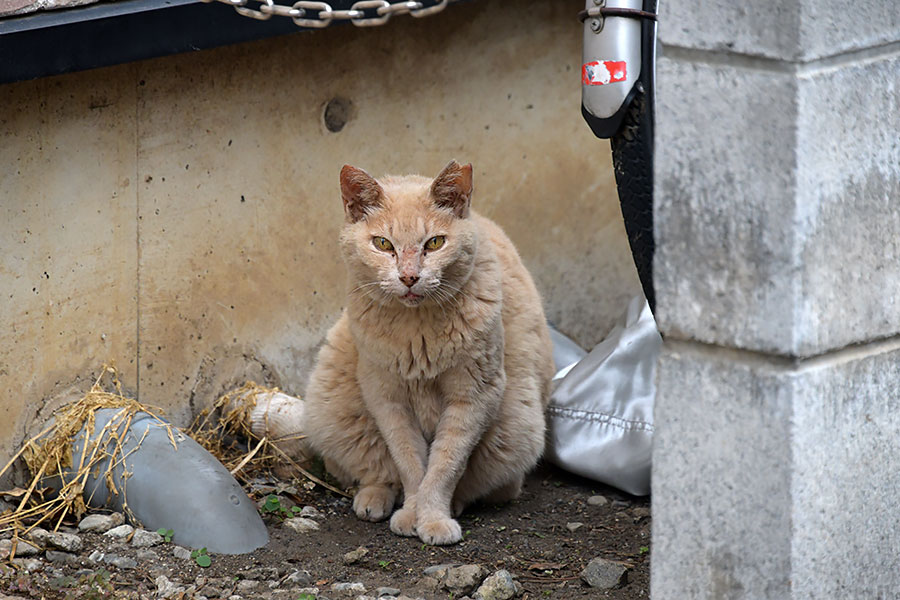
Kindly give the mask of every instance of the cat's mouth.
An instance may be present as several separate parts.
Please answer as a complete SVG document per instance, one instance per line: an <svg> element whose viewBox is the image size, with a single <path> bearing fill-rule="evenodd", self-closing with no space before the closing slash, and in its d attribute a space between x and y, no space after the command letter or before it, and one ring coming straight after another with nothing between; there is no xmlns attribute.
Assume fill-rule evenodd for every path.
<svg viewBox="0 0 900 600"><path fill-rule="evenodd" d="M425 299L423 295L416 294L410 291L404 295L399 297L400 301L408 306L414 306L420 303Z"/></svg>

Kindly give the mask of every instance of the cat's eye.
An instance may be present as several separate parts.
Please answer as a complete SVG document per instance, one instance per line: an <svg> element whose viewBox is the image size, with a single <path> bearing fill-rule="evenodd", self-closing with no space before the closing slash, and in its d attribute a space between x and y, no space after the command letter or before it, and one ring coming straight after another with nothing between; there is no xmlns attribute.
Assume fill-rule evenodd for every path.
<svg viewBox="0 0 900 600"><path fill-rule="evenodd" d="M445 241L445 236L436 236L429 239L425 244L425 250L436 250L440 248L444 245Z"/></svg>
<svg viewBox="0 0 900 600"><path fill-rule="evenodd" d="M385 238L377 236L373 238L373 242L374 246L380 250L387 252L393 252L394 248L391 242Z"/></svg>

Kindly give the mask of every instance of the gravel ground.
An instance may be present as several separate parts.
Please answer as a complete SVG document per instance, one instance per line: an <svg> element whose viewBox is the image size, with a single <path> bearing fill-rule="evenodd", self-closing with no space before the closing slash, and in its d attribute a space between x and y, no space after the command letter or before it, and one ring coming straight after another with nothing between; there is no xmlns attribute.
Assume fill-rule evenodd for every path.
<svg viewBox="0 0 900 600"><path fill-rule="evenodd" d="M627 600L649 597L650 498L636 498L545 465L529 476L521 499L504 506L473 506L459 519L466 538L452 547L429 547L418 540L391 535L386 523L368 523L355 519L348 500L318 488L309 490L301 486L256 486L249 490L262 507L271 491L288 490L278 495L278 510L266 512L270 544L245 556L209 555L209 565L155 532L131 531L131 526L92 517L96 522L59 528L64 535L36 535L31 549L20 543L13 563L8 560L10 541L0 539L0 558L7 557L0 569L0 600L5 597L60 599L129 598L319 600L390 598L476 600L603 598ZM98 531L83 531L85 524Z"/></svg>

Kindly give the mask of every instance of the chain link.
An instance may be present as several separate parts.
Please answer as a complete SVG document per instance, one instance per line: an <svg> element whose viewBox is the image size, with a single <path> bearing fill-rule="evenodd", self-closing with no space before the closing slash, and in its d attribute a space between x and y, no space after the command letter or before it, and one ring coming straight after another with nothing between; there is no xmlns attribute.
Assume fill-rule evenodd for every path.
<svg viewBox="0 0 900 600"><path fill-rule="evenodd" d="M299 0L290 6L278 4L273 0L201 0L208 3L216 1L233 6L238 13L244 16L259 20L268 20L273 15L291 18L297 26L309 28L325 28L334 21L349 21L359 27L383 25L393 16L407 14L419 18L435 14L444 10L451 0L440 0L427 8L420 0L410 0L393 3L386 0L358 0L348 9L336 10L328 2L313 0ZM251 1L259 4L257 10L246 5Z"/></svg>

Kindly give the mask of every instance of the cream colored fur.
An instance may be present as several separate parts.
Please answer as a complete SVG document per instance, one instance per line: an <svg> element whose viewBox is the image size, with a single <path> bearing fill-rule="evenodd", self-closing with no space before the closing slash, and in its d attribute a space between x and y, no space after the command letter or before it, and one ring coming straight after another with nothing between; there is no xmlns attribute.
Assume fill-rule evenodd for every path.
<svg viewBox="0 0 900 600"><path fill-rule="evenodd" d="M359 484L353 507L359 518L376 521L389 517L402 491L403 506L391 516L391 531L404 536L417 535L428 544L450 544L461 540L461 529L453 517L478 498L499 502L518 497L525 474L534 467L544 448L545 410L553 368L550 338L538 292L510 240L495 223L469 210L472 166L452 163L434 181L419 176L387 177L377 182L360 170L345 166L341 180L347 221L341 235L341 247L350 277L346 310L328 333L306 392L307 434L312 448L324 458L327 469L345 485ZM445 236L443 247L425 251L424 244L434 236ZM393 253L377 248L372 239L384 237L393 245Z"/></svg>

